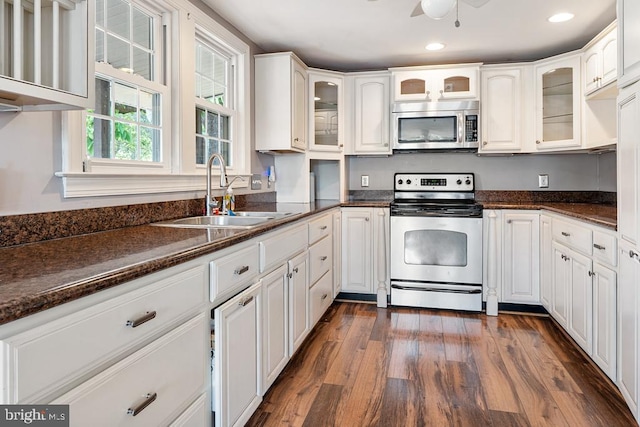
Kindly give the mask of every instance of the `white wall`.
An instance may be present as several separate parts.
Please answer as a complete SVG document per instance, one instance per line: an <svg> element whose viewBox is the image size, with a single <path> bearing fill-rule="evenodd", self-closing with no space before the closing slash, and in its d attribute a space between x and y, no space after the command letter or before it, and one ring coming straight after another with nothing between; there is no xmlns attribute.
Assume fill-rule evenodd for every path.
<svg viewBox="0 0 640 427"><path fill-rule="evenodd" d="M538 174L549 174L549 190L564 191L616 191L616 178L615 153L597 154L566 154L499 156L478 156L472 153L416 153L412 154L399 154L389 157L350 157L348 163L350 190L393 190L393 173L398 172L472 172L476 174L476 189L481 190L538 190ZM361 175L369 175L370 186L366 188L361 187Z"/></svg>

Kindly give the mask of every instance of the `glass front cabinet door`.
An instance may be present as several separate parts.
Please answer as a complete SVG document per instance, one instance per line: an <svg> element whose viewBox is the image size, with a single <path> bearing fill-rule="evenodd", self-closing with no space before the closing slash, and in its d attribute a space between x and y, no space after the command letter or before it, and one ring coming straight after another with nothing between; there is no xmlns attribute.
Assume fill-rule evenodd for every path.
<svg viewBox="0 0 640 427"><path fill-rule="evenodd" d="M559 149L581 146L581 109L580 56L574 55L563 59L548 61L542 61L535 67L536 85L536 150Z"/></svg>
<svg viewBox="0 0 640 427"><path fill-rule="evenodd" d="M309 134L310 146L311 150L332 151L341 151L343 147L344 124L343 95L343 77L325 72L309 71L309 91L310 95Z"/></svg>

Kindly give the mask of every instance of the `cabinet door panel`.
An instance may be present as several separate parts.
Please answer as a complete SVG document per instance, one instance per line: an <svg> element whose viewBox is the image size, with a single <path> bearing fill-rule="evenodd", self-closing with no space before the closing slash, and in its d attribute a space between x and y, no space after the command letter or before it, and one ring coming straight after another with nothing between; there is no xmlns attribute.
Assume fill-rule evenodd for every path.
<svg viewBox="0 0 640 427"><path fill-rule="evenodd" d="M305 338L309 330L308 307L309 292L308 281L308 253L306 252L289 261L289 279L288 284L289 296L289 317L290 321L289 328L289 355L293 355Z"/></svg>
<svg viewBox="0 0 640 427"><path fill-rule="evenodd" d="M616 302L617 295L616 272L595 262L593 270L595 274L593 285L594 289L593 294L593 359L598 365L609 377L612 381L616 382L616 333L617 329L616 318L617 303Z"/></svg>
<svg viewBox="0 0 640 427"><path fill-rule="evenodd" d="M263 284L262 291L262 321L263 325L262 376L260 395L264 395L273 383L288 361L288 332L287 279L288 266L284 265L262 279Z"/></svg>
<svg viewBox="0 0 640 427"><path fill-rule="evenodd" d="M386 153L390 152L389 138L390 134L389 123L390 116L389 109L389 76L380 76L382 77L355 78L355 118L354 127L355 133L354 152L359 154L372 153Z"/></svg>
<svg viewBox="0 0 640 427"><path fill-rule="evenodd" d="M566 329L568 325L568 314L569 310L568 303L568 292L570 277L570 272L569 265L566 259L565 249L553 241L553 256L552 260L553 282L552 316Z"/></svg>
<svg viewBox="0 0 640 427"><path fill-rule="evenodd" d="M483 96L482 119L482 127L481 131L482 143L479 151L520 151L521 143L522 101L521 69L513 70L499 70L483 71L482 76L482 92Z"/></svg>
<svg viewBox="0 0 640 427"><path fill-rule="evenodd" d="M539 292L539 214L506 213L504 217L504 259L503 302L528 303L539 303Z"/></svg>
<svg viewBox="0 0 640 427"><path fill-rule="evenodd" d="M345 209L342 213L342 241L343 255L342 270L343 274L342 279L342 288L344 292L373 293L372 278L372 262L371 247L372 225L372 214L370 209Z"/></svg>
<svg viewBox="0 0 640 427"><path fill-rule="evenodd" d="M541 244L540 253L540 299L542 304L548 311L552 311L553 291L553 281L552 260L553 256L551 226L551 218L544 216L542 216L540 220L540 240Z"/></svg>
<svg viewBox="0 0 640 427"><path fill-rule="evenodd" d="M569 293L570 307L569 322L568 329L570 334L579 345L584 349L587 354L591 355L592 351L592 299L593 295L592 276L592 263L591 259L570 250L566 255L570 258L571 272L571 277Z"/></svg>

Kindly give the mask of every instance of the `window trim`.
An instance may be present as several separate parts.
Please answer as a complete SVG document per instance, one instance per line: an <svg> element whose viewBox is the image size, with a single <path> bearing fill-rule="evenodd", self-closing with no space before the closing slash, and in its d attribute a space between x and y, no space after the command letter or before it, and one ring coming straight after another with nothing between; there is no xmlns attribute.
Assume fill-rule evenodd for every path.
<svg viewBox="0 0 640 427"><path fill-rule="evenodd" d="M250 175L251 85L251 51L247 44L204 11L186 0L153 1L157 8L164 7L171 10L163 14L163 23L171 23L164 37L173 42L166 43L163 51L166 67L162 69L168 84L171 101L162 103L170 110L168 130L162 130L171 142L169 166L160 170L154 163L143 170L138 165L122 161L99 168L95 158L88 162L82 150L86 151L85 114L80 111L69 111L61 112L62 171L54 174L62 179L64 198L129 195L141 194L150 195L159 193L204 191L206 167L195 163L195 105L192 79L184 79L194 68L193 60L195 48L196 27L232 54L235 61L234 80L235 105L234 128L234 167L227 170L230 175ZM235 180L234 187L244 187L247 181ZM145 7L151 4L144 0L134 0Z"/></svg>

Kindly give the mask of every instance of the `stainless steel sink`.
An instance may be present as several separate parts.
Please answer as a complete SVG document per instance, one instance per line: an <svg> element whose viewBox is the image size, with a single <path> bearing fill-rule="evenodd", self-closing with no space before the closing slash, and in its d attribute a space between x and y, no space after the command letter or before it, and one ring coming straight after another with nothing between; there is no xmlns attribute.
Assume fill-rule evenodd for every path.
<svg viewBox="0 0 640 427"><path fill-rule="evenodd" d="M291 214L291 212L269 212L247 211L234 211L234 215L242 217L260 217L277 218L281 218Z"/></svg>
<svg viewBox="0 0 640 427"><path fill-rule="evenodd" d="M171 227L204 228L224 228L247 229L257 226L271 220L283 217L291 213L259 212L235 212L236 216L218 215L190 217L156 223L152 225Z"/></svg>

